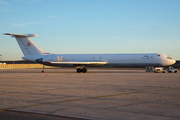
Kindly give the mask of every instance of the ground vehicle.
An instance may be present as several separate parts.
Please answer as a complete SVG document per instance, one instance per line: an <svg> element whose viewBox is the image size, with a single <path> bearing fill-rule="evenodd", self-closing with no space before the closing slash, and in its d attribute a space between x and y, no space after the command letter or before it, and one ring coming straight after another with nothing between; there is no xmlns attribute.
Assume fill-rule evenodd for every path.
<svg viewBox="0 0 180 120"><path fill-rule="evenodd" d="M151 66L146 66L146 72L150 72L159 73L160 72L165 73L166 71L164 67L155 67L155 68Z"/></svg>
<svg viewBox="0 0 180 120"><path fill-rule="evenodd" d="M152 66L146 66L146 72L154 72L154 67Z"/></svg>
<svg viewBox="0 0 180 120"><path fill-rule="evenodd" d="M171 72L176 73L178 72L178 70L173 68L172 66L169 66L168 72L171 73Z"/></svg>
<svg viewBox="0 0 180 120"><path fill-rule="evenodd" d="M166 71L164 67L155 67L154 69L154 73L159 73L160 72L165 73Z"/></svg>

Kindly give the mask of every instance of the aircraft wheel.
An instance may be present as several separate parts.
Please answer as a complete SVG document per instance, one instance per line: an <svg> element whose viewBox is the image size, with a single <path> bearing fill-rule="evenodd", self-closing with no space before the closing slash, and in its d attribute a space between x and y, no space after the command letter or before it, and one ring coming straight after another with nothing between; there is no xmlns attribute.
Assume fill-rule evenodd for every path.
<svg viewBox="0 0 180 120"><path fill-rule="evenodd" d="M81 71L81 69L79 67L77 70L77 73L80 73Z"/></svg>
<svg viewBox="0 0 180 120"><path fill-rule="evenodd" d="M173 72L176 73L177 73L177 71Z"/></svg>
<svg viewBox="0 0 180 120"><path fill-rule="evenodd" d="M44 71L41 72L44 73Z"/></svg>
<svg viewBox="0 0 180 120"><path fill-rule="evenodd" d="M84 73L88 72L87 71L87 68L83 68L82 71Z"/></svg>

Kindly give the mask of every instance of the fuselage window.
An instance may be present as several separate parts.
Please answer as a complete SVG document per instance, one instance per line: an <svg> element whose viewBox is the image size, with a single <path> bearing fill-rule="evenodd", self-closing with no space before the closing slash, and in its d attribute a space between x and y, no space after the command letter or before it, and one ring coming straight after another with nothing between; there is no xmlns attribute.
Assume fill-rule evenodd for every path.
<svg viewBox="0 0 180 120"><path fill-rule="evenodd" d="M172 59L172 58L168 56L167 59Z"/></svg>

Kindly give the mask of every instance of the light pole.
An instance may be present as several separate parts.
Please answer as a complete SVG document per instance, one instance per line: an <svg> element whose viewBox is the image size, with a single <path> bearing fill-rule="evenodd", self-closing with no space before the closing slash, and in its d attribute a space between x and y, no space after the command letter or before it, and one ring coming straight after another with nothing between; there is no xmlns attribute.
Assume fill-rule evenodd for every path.
<svg viewBox="0 0 180 120"><path fill-rule="evenodd" d="M2 54L0 54L0 61L2 61Z"/></svg>

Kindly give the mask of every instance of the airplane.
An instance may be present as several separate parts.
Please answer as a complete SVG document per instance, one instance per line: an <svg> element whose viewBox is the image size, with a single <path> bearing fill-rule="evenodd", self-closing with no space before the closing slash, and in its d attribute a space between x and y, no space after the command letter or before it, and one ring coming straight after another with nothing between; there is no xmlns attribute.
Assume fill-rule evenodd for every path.
<svg viewBox="0 0 180 120"><path fill-rule="evenodd" d="M145 66L143 67L150 66L168 66L174 64L176 61L170 57L164 54L155 53L149 54L145 53L137 54L55 54L43 51L29 38L39 36L36 34L18 34L4 33L4 35L10 35L13 37L15 37L24 55L23 59L30 61L39 62L37 63L43 64L43 68L42 72L44 72L44 65L50 66L63 67L72 67L72 66L77 68L77 73L82 73L80 72L86 73L87 71L87 67L94 66L110 66L117 67L124 66L128 67L137 66Z"/></svg>

